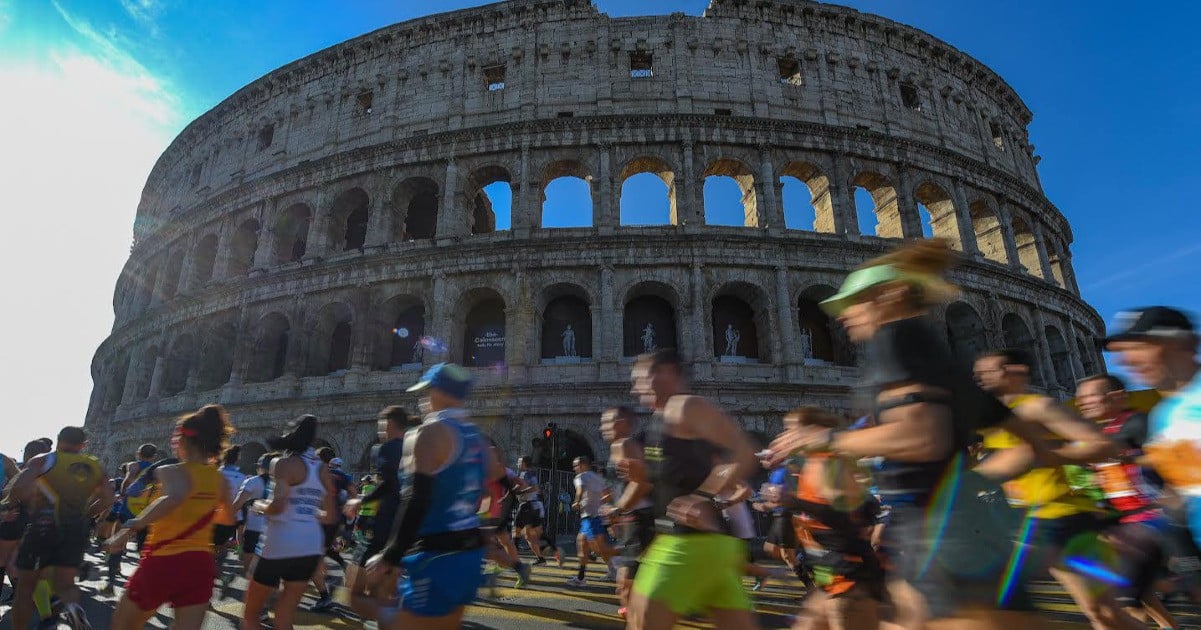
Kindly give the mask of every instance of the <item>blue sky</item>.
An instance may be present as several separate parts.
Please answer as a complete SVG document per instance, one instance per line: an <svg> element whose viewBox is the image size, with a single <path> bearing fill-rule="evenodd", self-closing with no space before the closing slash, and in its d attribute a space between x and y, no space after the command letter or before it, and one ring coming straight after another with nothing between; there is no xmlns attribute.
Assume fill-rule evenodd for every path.
<svg viewBox="0 0 1201 630"><path fill-rule="evenodd" d="M143 182L157 156L186 123L246 83L284 63L359 34L419 15L483 4L466 0L332 0L237 2L230 0L0 0L0 163L0 187L5 199L0 260L6 290L0 298L0 317L9 333L0 373L0 398L9 406L0 452L12 454L27 440L82 420L91 386L88 368L94 349L112 327L112 287L128 252L133 216ZM1015 88L1035 114L1030 136L1043 160L1039 168L1047 195L1066 215L1075 229L1074 262L1082 292L1107 320L1123 306L1165 302L1201 312L1196 273L1201 264L1201 217L1193 191L1201 189L1195 149L1201 144L1201 51L1193 29L1201 15L1201 3L1151 3L1021 0L998 2L858 0L846 4L929 31L992 67ZM596 0L611 15L682 12L700 14L707 0ZM649 193L662 184L645 178L635 184ZM803 202L806 191L790 188L784 193ZM640 218L667 213L651 204Z"/></svg>

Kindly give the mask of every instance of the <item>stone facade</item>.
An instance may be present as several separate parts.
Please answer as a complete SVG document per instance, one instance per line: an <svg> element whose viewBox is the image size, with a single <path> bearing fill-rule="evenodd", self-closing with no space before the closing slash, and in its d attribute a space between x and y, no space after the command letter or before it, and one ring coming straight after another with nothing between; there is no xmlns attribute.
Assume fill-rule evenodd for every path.
<svg viewBox="0 0 1201 630"><path fill-rule="evenodd" d="M1096 343L1103 322L1080 297L1071 265L1068 222L1043 194L1026 128L1032 115L1009 86L984 65L922 31L849 9L799 0L713 0L705 14L611 19L582 0L514 0L393 25L298 60L249 84L188 126L159 159L146 184L135 227L135 243L115 289L115 329L95 354L88 426L109 463L127 458L142 441L165 443L171 417L211 401L227 405L251 454L289 417L312 412L323 421L322 437L355 465L373 441L375 412L383 405L414 402L402 389L438 359L481 363L473 409L483 425L513 453L523 452L548 420L573 430L603 456L595 419L604 406L628 402L628 363L648 312L656 312L691 365L698 392L714 396L755 432L777 431L782 412L803 403L853 411L854 351L816 308L851 267L926 229L962 250L966 263L953 274L965 297L936 314L961 357L988 346L1023 345L1035 353L1041 384L1057 395L1102 365ZM642 172L655 174L667 185L671 211L667 226L623 226L619 207L623 181ZM565 175L584 179L590 192L580 202L583 228L543 228L540 212L548 183ZM743 190L744 226L708 225L702 194L705 177L731 176ZM782 177L807 185L814 201L812 229L786 228ZM497 232L495 211L482 189L500 182L512 192L511 228ZM727 355L718 317L734 316L752 347ZM854 189L867 189L874 203L876 235L860 234ZM560 357L560 313L577 314L576 357ZM481 361L483 329L499 330L498 361Z"/></svg>

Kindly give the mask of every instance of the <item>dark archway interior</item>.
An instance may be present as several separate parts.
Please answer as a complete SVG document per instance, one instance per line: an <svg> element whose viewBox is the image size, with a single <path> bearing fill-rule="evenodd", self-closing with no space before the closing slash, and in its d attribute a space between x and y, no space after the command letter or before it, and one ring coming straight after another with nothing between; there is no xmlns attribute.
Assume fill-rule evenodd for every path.
<svg viewBox="0 0 1201 630"><path fill-rule="evenodd" d="M504 302L498 298L489 298L475 305L468 314L465 321L463 366L472 367L483 367L503 364L505 359L505 321Z"/></svg>
<svg viewBox="0 0 1201 630"><path fill-rule="evenodd" d="M737 296L723 295L714 299L712 305L712 325L714 353L716 357L741 357L752 359L759 359L759 344L755 313L751 306Z"/></svg>
<svg viewBox="0 0 1201 630"><path fill-rule="evenodd" d="M558 357L571 357L590 358L592 354L592 327L591 314L588 304L579 297L569 295L556 298L548 304L543 314L542 331L542 359L552 359ZM574 349L569 348L564 336L568 327L571 327L571 334L574 338Z"/></svg>
<svg viewBox="0 0 1201 630"><path fill-rule="evenodd" d="M393 325L391 339L391 355L389 367L421 362L422 356L419 349L424 331L424 307L420 305L414 305L402 311L398 316Z"/></svg>
<svg viewBox="0 0 1201 630"><path fill-rule="evenodd" d="M679 348L674 309L666 299L652 295L643 295L634 298L625 304L623 322L623 356L632 357L654 350L666 348Z"/></svg>

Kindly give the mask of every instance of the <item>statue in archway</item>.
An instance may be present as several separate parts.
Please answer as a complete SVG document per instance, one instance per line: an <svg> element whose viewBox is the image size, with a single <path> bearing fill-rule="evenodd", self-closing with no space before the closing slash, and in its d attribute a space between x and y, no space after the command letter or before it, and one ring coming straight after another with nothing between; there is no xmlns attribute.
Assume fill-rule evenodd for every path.
<svg viewBox="0 0 1201 630"><path fill-rule="evenodd" d="M577 357L575 342L575 333L571 325L569 323L561 335L563 356L570 357Z"/></svg>
<svg viewBox="0 0 1201 630"><path fill-rule="evenodd" d="M655 337L655 330L653 324L648 323L644 329L641 339L642 341L645 353L653 352L657 349Z"/></svg>
<svg viewBox="0 0 1201 630"><path fill-rule="evenodd" d="M813 342L812 334L807 327L802 327L798 338L800 354L802 359L814 359L812 340Z"/></svg>
<svg viewBox="0 0 1201 630"><path fill-rule="evenodd" d="M734 357L740 356L738 353L738 346L741 339L741 332L733 328L733 324L728 324L725 334L726 344L726 349L724 355Z"/></svg>
<svg viewBox="0 0 1201 630"><path fill-rule="evenodd" d="M423 343L424 337L418 339L414 342L411 359L411 363L421 363L423 359L423 353L424 347Z"/></svg>

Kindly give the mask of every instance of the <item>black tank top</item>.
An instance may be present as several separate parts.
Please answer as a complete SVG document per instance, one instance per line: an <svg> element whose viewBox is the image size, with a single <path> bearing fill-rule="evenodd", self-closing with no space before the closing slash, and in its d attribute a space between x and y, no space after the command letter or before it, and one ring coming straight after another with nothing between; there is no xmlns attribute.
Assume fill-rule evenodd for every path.
<svg viewBox="0 0 1201 630"><path fill-rule="evenodd" d="M676 498L691 494L698 489L711 473L721 449L707 441L698 439L694 440L678 438L666 435L662 416L657 412L652 418L645 434L645 457L649 480L652 484L652 497L654 513L660 528L679 533L694 531L689 528L665 522L668 505Z"/></svg>

